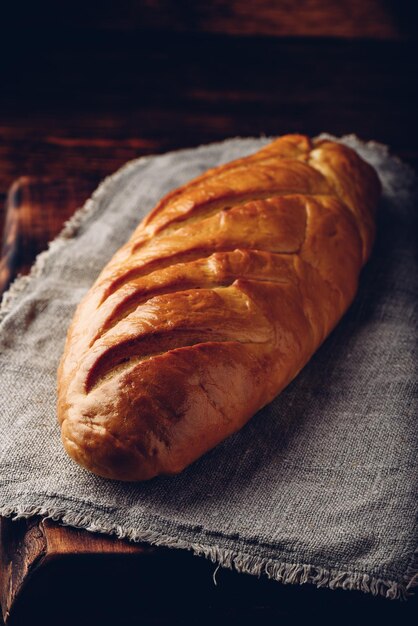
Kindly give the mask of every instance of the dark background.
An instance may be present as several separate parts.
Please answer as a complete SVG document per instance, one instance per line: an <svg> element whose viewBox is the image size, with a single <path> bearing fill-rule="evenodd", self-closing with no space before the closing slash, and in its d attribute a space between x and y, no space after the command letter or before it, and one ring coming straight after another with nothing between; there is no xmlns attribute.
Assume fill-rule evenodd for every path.
<svg viewBox="0 0 418 626"><path fill-rule="evenodd" d="M26 3L15 0L1 5L0 21L0 201L2 205L9 185L20 175L87 179L89 189L127 160L142 155L218 140L237 135L275 135L296 131L313 135L324 130L339 135L354 132L363 138L388 143L394 151L413 164L418 164L417 79L417 3L413 1L357 0L217 0L209 1L163 0L83 0Z"/></svg>

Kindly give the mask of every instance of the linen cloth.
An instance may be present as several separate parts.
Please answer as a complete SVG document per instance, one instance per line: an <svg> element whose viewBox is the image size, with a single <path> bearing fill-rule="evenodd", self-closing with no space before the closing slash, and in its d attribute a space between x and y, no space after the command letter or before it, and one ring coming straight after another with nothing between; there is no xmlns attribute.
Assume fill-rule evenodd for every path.
<svg viewBox="0 0 418 626"><path fill-rule="evenodd" d="M417 319L416 182L413 173L379 144L364 144L352 136L341 139L376 167L384 188L378 215L378 233L373 255L362 275L358 296L345 317L297 378L277 399L261 411L241 430L176 477L164 477L140 484L113 482L95 476L72 462L63 451L56 416L56 371L63 347L66 331L77 304L109 258L126 241L137 224L162 195L208 168L258 150L268 139L238 139L133 161L105 181L35 265L30 277L18 279L3 301L0 335L0 514L17 517L41 514L72 525L156 544L192 550L221 565L282 581L361 590L395 599L407 595L416 571L417 431L415 421L418 410L416 324Z"/></svg>

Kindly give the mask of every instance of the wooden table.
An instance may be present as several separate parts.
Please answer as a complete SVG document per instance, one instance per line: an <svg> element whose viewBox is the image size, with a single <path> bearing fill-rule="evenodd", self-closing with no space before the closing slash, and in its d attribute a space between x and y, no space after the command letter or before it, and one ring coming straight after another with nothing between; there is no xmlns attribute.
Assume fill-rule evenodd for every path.
<svg viewBox="0 0 418 626"><path fill-rule="evenodd" d="M9 15L11 26L0 41L0 199L7 211L0 212L4 241L0 272L0 289L5 288L17 271L27 271L34 257L59 230L64 220L87 198L100 180L132 157L243 135L275 135L296 130L314 135L324 130L339 135L350 132L385 143L414 166L418 166L418 122L417 45L412 7L389 2L347 0L337 3L321 0L301 1L298 14L289 10L289 3L271 1L238 3L196 1L192 7L161 0L138 4L129 2L123 15L114 2L73 3L67 13L59 16L51 3L48 13L35 9L25 15ZM0 544L0 600L11 624L122 624L267 623L310 618L311 623L332 616L337 624L380 621L384 615L397 623L410 618L417 605L416 601L401 606L361 594L291 587L222 570L217 574L218 586L212 585L213 564L184 552L148 548L61 527L53 522L2 520Z"/></svg>

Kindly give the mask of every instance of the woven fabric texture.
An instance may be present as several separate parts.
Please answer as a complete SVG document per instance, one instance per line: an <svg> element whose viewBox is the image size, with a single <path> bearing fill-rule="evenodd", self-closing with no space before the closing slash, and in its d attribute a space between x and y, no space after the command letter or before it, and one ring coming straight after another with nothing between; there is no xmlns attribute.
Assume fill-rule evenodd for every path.
<svg viewBox="0 0 418 626"><path fill-rule="evenodd" d="M244 427L177 477L159 478L143 484L127 484L101 479L78 467L63 451L56 416L56 371L67 329L75 307L109 258L126 240L139 221L165 193L211 167L255 151L268 141L264 139L234 139L216 144L133 161L105 181L52 245L37 261L30 277L17 280L3 300L0 329L0 514L17 517L39 514L87 529L194 551L221 565L257 575L264 574L279 581L361 590L394 598L404 597L413 583L416 566L417 429L415 423L418 407L416 324L417 320L416 183L413 173L382 146L348 137L342 139L376 167L384 188L379 210L377 238L372 258L364 270L357 298L340 324L288 388Z"/></svg>

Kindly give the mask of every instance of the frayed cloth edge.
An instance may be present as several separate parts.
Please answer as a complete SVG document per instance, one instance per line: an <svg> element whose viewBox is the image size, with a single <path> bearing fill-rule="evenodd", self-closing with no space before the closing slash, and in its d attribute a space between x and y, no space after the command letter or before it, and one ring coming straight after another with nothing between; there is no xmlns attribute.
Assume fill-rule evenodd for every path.
<svg viewBox="0 0 418 626"><path fill-rule="evenodd" d="M150 530L138 530L120 525L113 526L92 516L59 509L37 506L26 507L22 506L12 507L0 507L0 515L15 520L39 516L43 519L50 519L66 525L96 533L114 535L120 539L126 539L138 543L142 542L156 546L188 550L197 556L205 557L217 566L258 577L265 576L280 583L297 585L312 584L320 588L355 590L392 600L405 600L412 595L411 590L418 585L418 550L414 555L413 563L408 567L403 583L376 577L362 572L350 572L335 568L330 569L302 563L291 563L274 559L255 556L242 552L237 552L215 545L209 546L202 543L186 542L162 533ZM217 584L214 570L214 584Z"/></svg>

